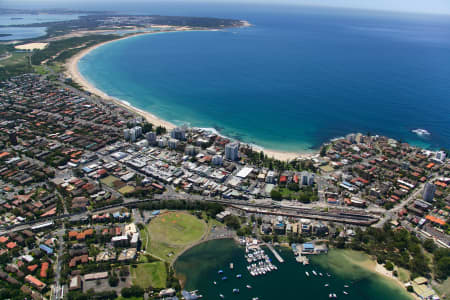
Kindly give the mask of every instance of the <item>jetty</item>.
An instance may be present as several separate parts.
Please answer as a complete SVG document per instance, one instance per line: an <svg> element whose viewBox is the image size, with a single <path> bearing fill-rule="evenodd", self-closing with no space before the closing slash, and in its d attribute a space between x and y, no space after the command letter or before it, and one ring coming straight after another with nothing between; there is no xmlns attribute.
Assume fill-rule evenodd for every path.
<svg viewBox="0 0 450 300"><path fill-rule="evenodd" d="M283 259L279 254L273 247L271 244L265 244L271 251L276 258L280 263L283 263L284 261Z"/></svg>

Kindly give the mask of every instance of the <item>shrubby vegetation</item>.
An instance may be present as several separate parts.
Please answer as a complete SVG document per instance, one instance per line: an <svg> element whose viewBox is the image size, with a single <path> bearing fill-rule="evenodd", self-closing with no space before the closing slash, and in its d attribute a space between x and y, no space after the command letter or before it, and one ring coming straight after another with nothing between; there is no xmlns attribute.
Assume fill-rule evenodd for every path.
<svg viewBox="0 0 450 300"><path fill-rule="evenodd" d="M258 167L265 167L271 170L275 170L282 171L286 170L297 171L310 171L315 172L316 170L311 160L301 160L283 161L272 158L268 156L262 151L259 152L254 150L249 146L248 147L242 146L240 149L243 154L245 154L246 158L245 160L249 162L249 163Z"/></svg>
<svg viewBox="0 0 450 300"><path fill-rule="evenodd" d="M152 201L144 203L139 204L138 208L142 209L153 210L165 209L178 210L204 210L209 217L215 217L216 215L224 210L224 208L221 204L215 203L211 203L199 201L172 200L169 201L163 200L161 201Z"/></svg>
<svg viewBox="0 0 450 300"><path fill-rule="evenodd" d="M93 299L104 300L112 300L117 298L117 295L115 291L111 291L99 292L97 293L92 290L89 290L85 293L84 293L80 291L71 291L67 294L67 298L70 300L89 300Z"/></svg>
<svg viewBox="0 0 450 300"><path fill-rule="evenodd" d="M421 241L412 233L403 228L392 228L387 224L382 228L369 227L364 231L358 228L355 235L348 244L341 236L334 240L334 245L339 248L349 247L355 250L360 250L376 257L378 263L383 264L389 270L394 270L394 265L409 270L412 278L423 276L430 278L434 272L434 278L445 280L450 274L450 249L437 248L432 240ZM433 257L432 262L427 256L425 251L432 253Z"/></svg>
<svg viewBox="0 0 450 300"><path fill-rule="evenodd" d="M66 39L59 40L51 42L45 49L39 50L34 51L31 57L31 63L35 65L40 65L43 61L48 60L53 60L63 62L68 58L74 55L80 51L89 47L95 44L115 39L118 37L115 35L89 35L81 37L74 37Z"/></svg>
<svg viewBox="0 0 450 300"><path fill-rule="evenodd" d="M144 294L144 289L136 285L132 285L131 287L127 288L123 288L121 291L121 295L125 298L138 297L142 297Z"/></svg>

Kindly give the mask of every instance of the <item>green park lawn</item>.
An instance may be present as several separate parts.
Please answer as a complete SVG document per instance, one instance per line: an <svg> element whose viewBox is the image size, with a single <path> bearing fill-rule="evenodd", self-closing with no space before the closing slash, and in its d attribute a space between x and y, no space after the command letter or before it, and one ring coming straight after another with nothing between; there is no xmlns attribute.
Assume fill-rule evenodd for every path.
<svg viewBox="0 0 450 300"><path fill-rule="evenodd" d="M149 243L143 240L143 246L145 246L147 251L156 257L169 262L172 262L176 255L192 244L200 240L206 232L208 227L205 222L190 214L182 212L167 212L152 220L148 226L147 231L149 234Z"/></svg>
<svg viewBox="0 0 450 300"><path fill-rule="evenodd" d="M125 185L125 186L119 189L118 188L118 192L122 194L123 195L125 195L131 193L135 191L135 188L131 186L127 185Z"/></svg>
<svg viewBox="0 0 450 300"><path fill-rule="evenodd" d="M167 274L166 270L165 263L161 261L157 261L157 262L137 264L135 268L131 266L131 272L132 280L133 284L137 285L145 289L149 287L159 288L163 288L166 286Z"/></svg>
<svg viewBox="0 0 450 300"><path fill-rule="evenodd" d="M110 176L103 178L100 180L103 184L105 184L111 188L115 187L113 186L113 182L117 181L115 180L120 180L117 177L113 176L110 175Z"/></svg>

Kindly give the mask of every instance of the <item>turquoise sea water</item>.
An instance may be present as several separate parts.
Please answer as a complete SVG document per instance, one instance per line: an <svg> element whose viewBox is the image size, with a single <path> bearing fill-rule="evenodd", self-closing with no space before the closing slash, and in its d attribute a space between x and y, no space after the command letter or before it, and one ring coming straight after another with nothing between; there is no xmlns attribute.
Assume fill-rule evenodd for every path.
<svg viewBox="0 0 450 300"><path fill-rule="evenodd" d="M292 251L280 250L281 255L286 262L278 263L269 251L266 251L278 267L278 270L262 276L252 277L246 269L247 263L244 258L245 251L231 240L218 240L201 244L189 250L178 259L175 265L177 273L181 275L187 274L186 289L191 290L199 290L199 294L203 295L205 299L220 299L218 295L223 294L226 299L250 299L257 297L262 300L293 299L329 299L329 293L336 293L338 299L355 300L402 300L411 299L406 291L376 274L365 270L355 265L350 264L346 266L345 270L335 270L328 266L328 257L324 255L315 258L309 266L303 266L295 261ZM323 273L325 276L313 276L312 270ZM234 262L234 270L229 269L229 262ZM231 291L237 287L241 293L235 294ZM217 275L220 269L224 270L224 275ZM236 278L236 274L243 274L241 279ZM222 281L222 276L227 276L228 280ZM309 271L310 277L305 276L305 271ZM246 284L251 285L251 289L246 288ZM325 273L329 273L332 277L327 277ZM349 295L343 294L344 289ZM213 281L218 283L214 286ZM323 286L328 283L328 287ZM348 284L348 288L343 286Z"/></svg>
<svg viewBox="0 0 450 300"><path fill-rule="evenodd" d="M232 17L248 20L256 26L215 32L186 32L145 35L115 42L96 49L79 61L80 71L88 80L110 95L127 101L133 105L178 124L185 123L201 127L214 127L226 135L271 149L294 151L317 149L321 143L350 132L359 132L385 135L428 148L450 147L450 20L449 16L429 16L297 7L293 8L263 9L256 7L251 10L229 7L223 10L191 11L190 14ZM421 138L410 131L420 127L431 132L431 137ZM175 10L174 14L184 14Z"/></svg>

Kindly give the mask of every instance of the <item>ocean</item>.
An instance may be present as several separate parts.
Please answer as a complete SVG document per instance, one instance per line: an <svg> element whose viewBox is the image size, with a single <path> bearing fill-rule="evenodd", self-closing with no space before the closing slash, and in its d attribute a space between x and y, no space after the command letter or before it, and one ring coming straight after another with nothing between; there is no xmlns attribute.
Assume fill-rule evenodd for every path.
<svg viewBox="0 0 450 300"><path fill-rule="evenodd" d="M114 42L98 48L83 58L78 64L81 74L107 94L125 100L135 106L153 113L176 124L188 124L200 127L213 127L225 135L270 149L286 151L310 151L318 149L322 143L351 132L358 132L384 135L416 145L433 149L450 146L450 28L450 17L304 7L228 6L206 6L199 9L199 5L189 9L158 9L156 13L226 17L249 20L253 27L217 31L197 31L146 35ZM410 131L419 128L427 129L432 135L421 137ZM140 12L154 12L149 5Z"/></svg>
<svg viewBox="0 0 450 300"><path fill-rule="evenodd" d="M296 262L292 251L288 250L278 249L285 262L279 264L269 250L265 249L278 269L265 275L253 277L249 273L246 268L248 264L244 257L245 252L243 248L236 245L233 240L217 240L204 243L189 250L178 259L175 265L177 274L181 276L187 274L185 285L186 290L197 290L206 299L220 299L218 295L223 294L226 299L251 299L256 296L261 300L294 299L329 299L329 293L335 293L339 299L354 300L401 300L412 299L404 289L375 273L369 271L351 263L334 267L336 255L331 258L326 255L317 256L312 258L310 265L304 266ZM313 276L312 270L323 274L323 276ZM239 289L239 294L233 294L234 287ZM229 265L232 261L235 269L230 270ZM225 274L219 275L218 270L223 270ZM227 276L227 280L221 281L222 276ZM236 274L242 274L242 278L236 278ZM306 276L305 271L309 271L310 277ZM251 290L245 287L250 284ZM342 291L348 292L346 296ZM215 280L217 285L212 284ZM331 277L326 276L327 272Z"/></svg>

